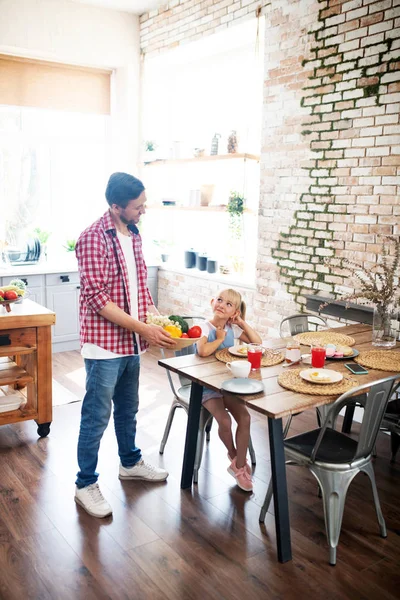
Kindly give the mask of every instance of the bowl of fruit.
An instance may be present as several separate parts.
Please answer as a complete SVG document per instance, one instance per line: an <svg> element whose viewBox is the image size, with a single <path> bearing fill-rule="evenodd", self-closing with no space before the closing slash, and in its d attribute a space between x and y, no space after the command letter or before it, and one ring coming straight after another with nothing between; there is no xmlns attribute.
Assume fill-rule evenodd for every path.
<svg viewBox="0 0 400 600"><path fill-rule="evenodd" d="M164 330L167 331L176 342L173 350L180 350L193 344L200 340L202 336L202 331L199 325L190 326L188 322L182 317L176 315L166 316L153 314L148 312L146 319L146 324L162 326Z"/></svg>
<svg viewBox="0 0 400 600"><path fill-rule="evenodd" d="M28 292L26 286L25 282L19 279L13 279L9 285L4 286L0 287L0 306L4 306L5 310L10 313L11 309L10 304L21 302L25 296L26 297Z"/></svg>

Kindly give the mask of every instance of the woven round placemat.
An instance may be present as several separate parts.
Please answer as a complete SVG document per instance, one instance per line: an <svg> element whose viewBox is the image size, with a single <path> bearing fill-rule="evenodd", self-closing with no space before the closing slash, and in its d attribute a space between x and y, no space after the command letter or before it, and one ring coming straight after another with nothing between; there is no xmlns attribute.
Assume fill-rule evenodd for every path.
<svg viewBox="0 0 400 600"><path fill-rule="evenodd" d="M352 381L344 377L340 382L331 384L320 384L308 382L302 379L299 374L303 369L288 369L281 372L278 377L278 383L283 387L292 391L313 395L339 395L349 390L357 384Z"/></svg>
<svg viewBox="0 0 400 600"><path fill-rule="evenodd" d="M378 350L373 350L369 351L365 351L360 353L354 360L362 366L378 370L396 372L400 372L400 351Z"/></svg>
<svg viewBox="0 0 400 600"><path fill-rule="evenodd" d="M280 363L284 361L284 352L275 351L270 351L266 349L262 357L261 362L262 367L272 366ZM227 348L219 350L215 353L215 357L222 362L226 363L238 360L247 360L247 357L239 357L231 354Z"/></svg>
<svg viewBox="0 0 400 600"><path fill-rule="evenodd" d="M355 342L355 339L349 336L339 333L329 330L331 331L306 332L295 335L294 339L298 341L302 344L311 346L314 340L320 343L325 344L331 343L336 345L347 346L354 346Z"/></svg>

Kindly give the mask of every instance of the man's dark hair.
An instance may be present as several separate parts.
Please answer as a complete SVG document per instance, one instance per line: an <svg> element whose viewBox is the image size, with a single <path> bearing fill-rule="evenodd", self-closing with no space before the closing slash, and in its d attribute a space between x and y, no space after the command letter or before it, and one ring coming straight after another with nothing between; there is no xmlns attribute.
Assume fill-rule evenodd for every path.
<svg viewBox="0 0 400 600"><path fill-rule="evenodd" d="M105 194L107 202L111 207L114 203L122 208L126 208L127 204L132 200L137 199L145 189L143 183L138 179L126 173L120 172L116 172L111 175L108 182Z"/></svg>

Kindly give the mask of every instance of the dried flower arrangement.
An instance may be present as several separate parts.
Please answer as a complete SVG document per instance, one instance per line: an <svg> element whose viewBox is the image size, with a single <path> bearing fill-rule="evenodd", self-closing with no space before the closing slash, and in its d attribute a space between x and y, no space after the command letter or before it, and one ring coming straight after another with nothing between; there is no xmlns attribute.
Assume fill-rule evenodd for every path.
<svg viewBox="0 0 400 600"><path fill-rule="evenodd" d="M363 266L363 265L345 258L341 259L334 258L336 264L333 264L332 258L325 259L325 264L333 269L337 268L337 261L339 261L339 267L348 271L354 282L354 292L343 296L342 299L348 303L354 300L360 300L366 303L384 307L391 303L399 301L400 291L399 287L400 271L400 238L392 236L388 236L385 243L382 244L381 258L370 270ZM321 308L327 305L325 303Z"/></svg>

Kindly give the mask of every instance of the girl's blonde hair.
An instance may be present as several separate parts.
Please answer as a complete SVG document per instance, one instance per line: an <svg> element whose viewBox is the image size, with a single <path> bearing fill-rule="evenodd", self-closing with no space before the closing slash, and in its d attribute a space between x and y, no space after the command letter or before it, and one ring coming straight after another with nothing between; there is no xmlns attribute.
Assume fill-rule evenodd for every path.
<svg viewBox="0 0 400 600"><path fill-rule="evenodd" d="M219 292L218 296L223 296L235 306L237 310L239 310L241 318L245 320L246 310L246 305L242 298L241 294L233 289L229 288L223 290Z"/></svg>

